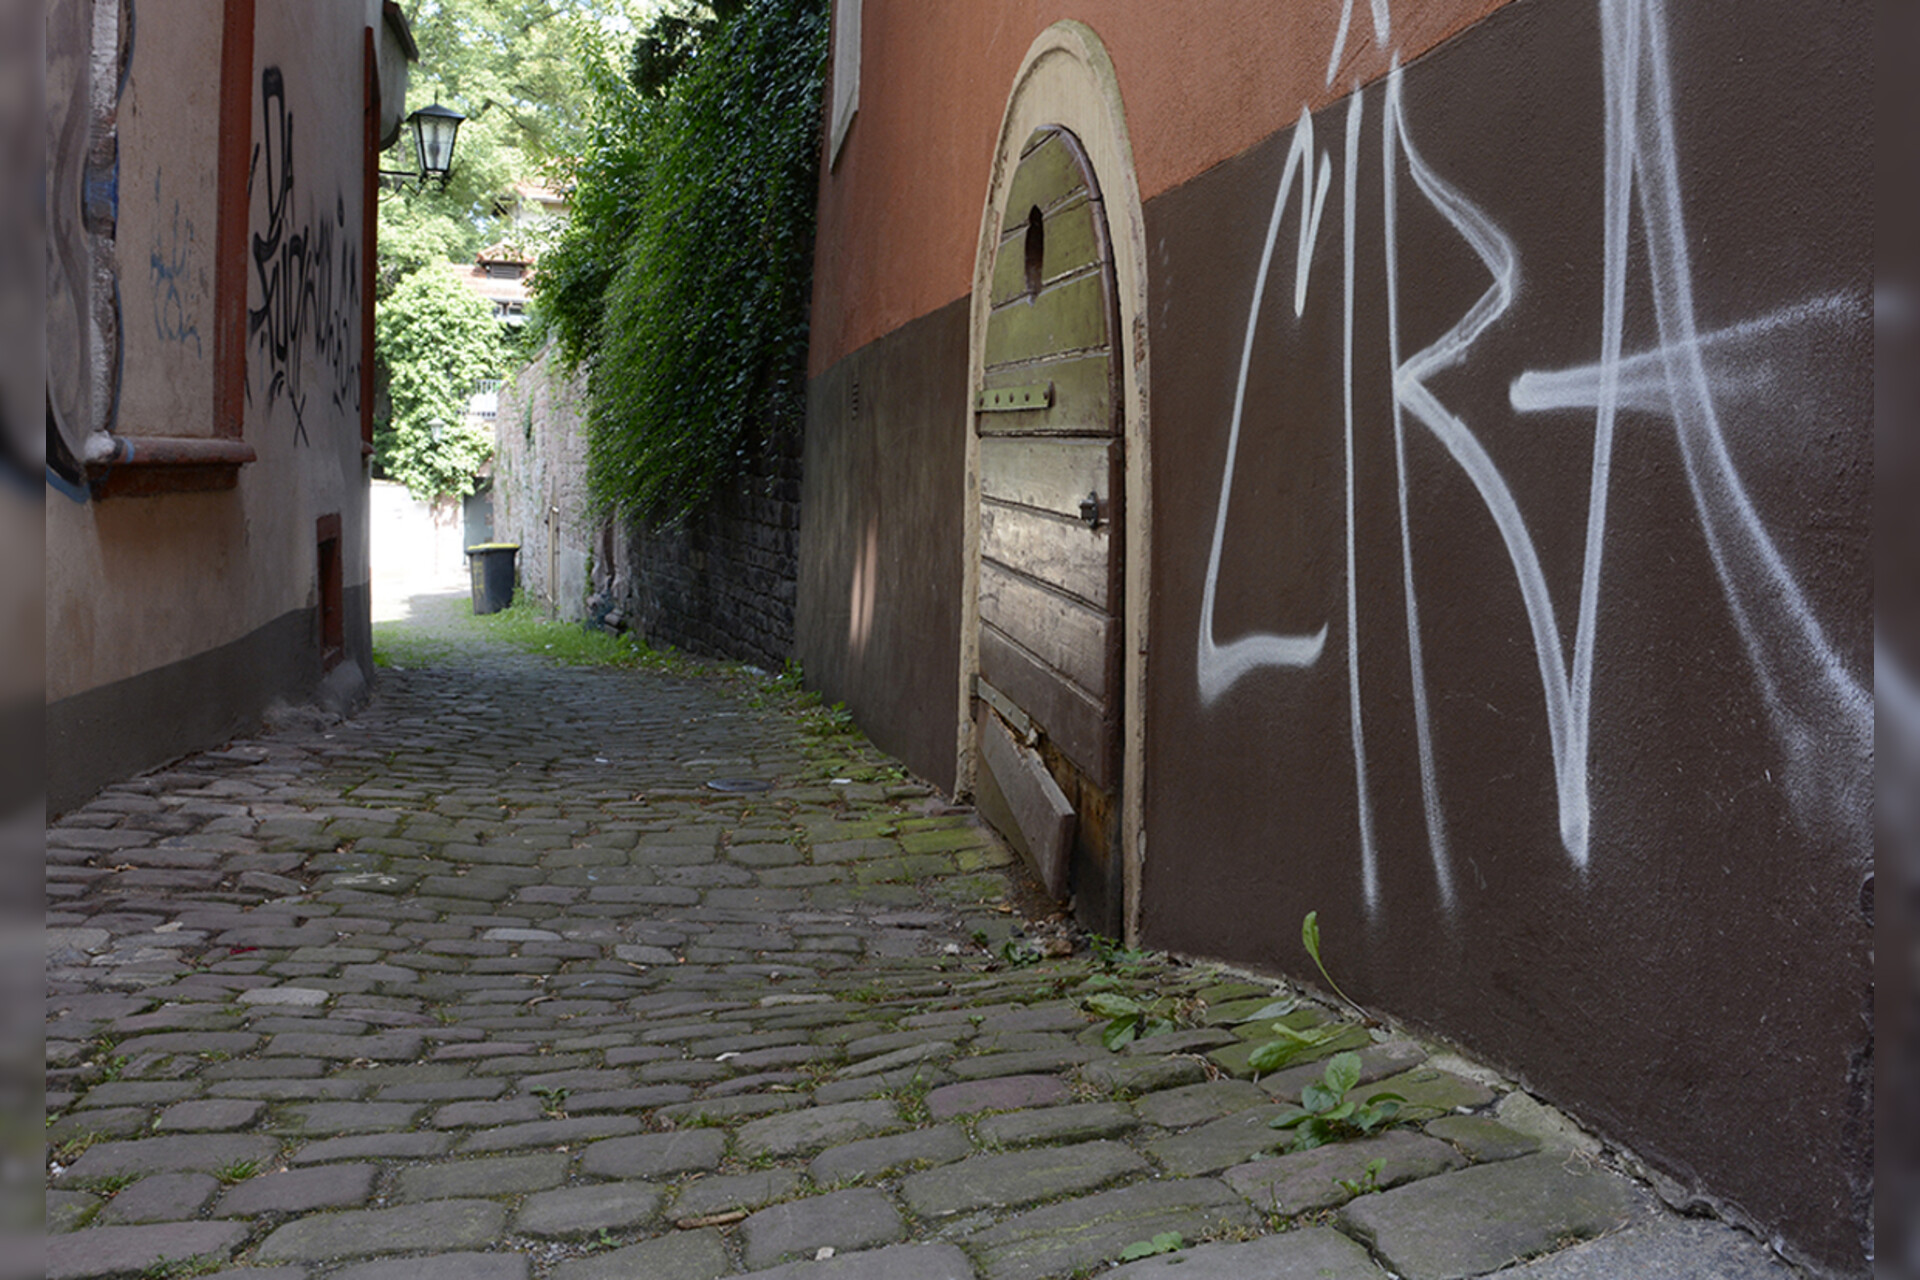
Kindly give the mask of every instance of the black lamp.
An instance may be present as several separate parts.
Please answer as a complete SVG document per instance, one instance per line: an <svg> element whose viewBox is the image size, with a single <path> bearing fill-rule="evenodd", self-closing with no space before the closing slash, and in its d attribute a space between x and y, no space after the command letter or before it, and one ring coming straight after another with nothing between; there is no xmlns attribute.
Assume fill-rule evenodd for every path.
<svg viewBox="0 0 1920 1280"><path fill-rule="evenodd" d="M407 119L413 131L420 176L423 183L429 177L437 179L444 185L450 176L454 146L459 126L466 117L461 114L436 102L430 106L416 110Z"/></svg>

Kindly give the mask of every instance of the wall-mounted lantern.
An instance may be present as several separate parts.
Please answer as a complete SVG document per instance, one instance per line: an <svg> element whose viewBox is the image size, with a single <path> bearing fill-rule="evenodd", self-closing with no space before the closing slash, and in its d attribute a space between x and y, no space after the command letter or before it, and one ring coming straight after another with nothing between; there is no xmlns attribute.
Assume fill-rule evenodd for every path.
<svg viewBox="0 0 1920 1280"><path fill-rule="evenodd" d="M445 184L451 173L453 152L458 128L466 117L435 102L431 106L414 111L407 120L413 131L421 179L434 178Z"/></svg>
<svg viewBox="0 0 1920 1280"><path fill-rule="evenodd" d="M417 171L380 171L380 176L398 190L408 180L416 180L422 187L430 177L444 186L451 174L454 145L459 127L466 117L437 103L410 113L406 122L412 132Z"/></svg>

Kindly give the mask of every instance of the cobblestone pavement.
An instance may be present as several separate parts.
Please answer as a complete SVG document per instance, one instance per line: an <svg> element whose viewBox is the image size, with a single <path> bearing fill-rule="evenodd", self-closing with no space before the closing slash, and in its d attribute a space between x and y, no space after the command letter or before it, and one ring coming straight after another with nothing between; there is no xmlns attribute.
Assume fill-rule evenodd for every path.
<svg viewBox="0 0 1920 1280"><path fill-rule="evenodd" d="M749 678L562 667L467 637L425 669L387 672L373 706L348 723L298 723L112 787L47 830L47 1277L238 1275L279 1280L699 1280L742 1273L793 1280L1025 1280L1072 1276L1415 1278L1788 1275L1755 1241L1714 1220L1673 1216L1607 1152L1498 1078L1400 1037L1356 1028L1327 1043L1359 1047L1366 1077L1431 1107L1432 1122L1293 1155L1269 1123L1321 1069L1311 1062L1251 1081L1246 1058L1280 984L1085 945L1018 913L1029 891L1009 852L970 815L890 770L887 759ZM1085 1000L1096 994L1160 995L1181 1026L1109 1053ZM1289 1019L1302 1028L1326 1017L1307 1004Z"/></svg>

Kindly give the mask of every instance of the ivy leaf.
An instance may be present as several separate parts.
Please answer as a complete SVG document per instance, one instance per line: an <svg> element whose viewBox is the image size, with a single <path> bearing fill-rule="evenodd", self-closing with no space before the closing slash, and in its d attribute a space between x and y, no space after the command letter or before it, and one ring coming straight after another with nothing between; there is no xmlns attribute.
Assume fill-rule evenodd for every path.
<svg viewBox="0 0 1920 1280"><path fill-rule="evenodd" d="M1101 1039L1105 1048L1116 1053L1135 1040L1138 1029L1138 1018L1125 1018L1115 1020L1103 1030Z"/></svg>

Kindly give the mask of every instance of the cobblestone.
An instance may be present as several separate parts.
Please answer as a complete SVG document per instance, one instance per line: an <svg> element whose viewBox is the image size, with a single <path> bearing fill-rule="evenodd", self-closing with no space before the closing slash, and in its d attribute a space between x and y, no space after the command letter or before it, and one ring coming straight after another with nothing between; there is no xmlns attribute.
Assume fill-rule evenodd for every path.
<svg viewBox="0 0 1920 1280"><path fill-rule="evenodd" d="M1108 1266L1130 1245L1174 1230L1184 1247L1107 1272L1121 1279L1304 1274L1379 1280L1381 1262L1413 1280L1490 1269L1539 1252L1524 1275L1648 1274L1774 1276L1761 1245L1718 1223L1682 1223L1617 1172L1606 1149L1533 1097L1463 1077L1413 1039L1340 1029L1373 1082L1449 1114L1366 1141L1287 1156L1268 1121L1322 1072L1316 1060L1252 1081L1243 1017L1291 990L1157 957L1115 963L1084 950L1011 965L999 945L1065 931L1020 914L1038 893L992 831L921 784L830 783L892 764L854 736L822 736L780 706L792 696L748 674L565 668L499 648L429 598L424 626L449 657L399 661L358 719L321 728L300 722L107 789L48 828L47 1275L132 1276L166 1260L255 1280L714 1280L1052 1280ZM1207 1014L1110 1054L1085 997L1135 987ZM720 776L765 777L773 791L731 796L704 786ZM1382 1192L1347 1199L1373 1158Z"/></svg>

